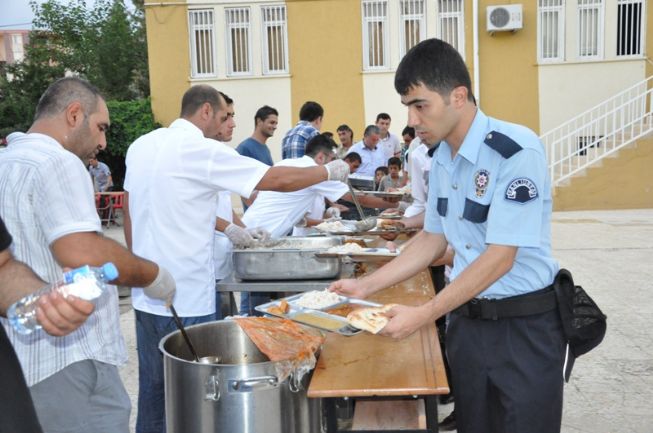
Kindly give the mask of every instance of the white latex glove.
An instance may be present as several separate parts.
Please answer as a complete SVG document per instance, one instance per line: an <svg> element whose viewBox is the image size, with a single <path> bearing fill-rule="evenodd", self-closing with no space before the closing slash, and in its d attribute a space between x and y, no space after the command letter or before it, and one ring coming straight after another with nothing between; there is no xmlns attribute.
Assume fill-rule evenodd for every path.
<svg viewBox="0 0 653 433"><path fill-rule="evenodd" d="M256 228L248 228L246 229L247 233L249 233L252 238L259 241L266 241L270 240L271 236L271 235L268 231L263 228L259 227L254 227Z"/></svg>
<svg viewBox="0 0 653 433"><path fill-rule="evenodd" d="M325 216L329 219L340 219L341 217L341 212L339 208L335 207L330 207L325 211Z"/></svg>
<svg viewBox="0 0 653 433"><path fill-rule="evenodd" d="M400 201L397 208L402 213L412 204L404 201Z"/></svg>
<svg viewBox="0 0 653 433"><path fill-rule="evenodd" d="M169 307L172 303L176 290L176 284L174 279L170 273L163 267L159 266L159 270L157 276L154 281L147 286L143 288L144 293L149 297L166 301L166 307Z"/></svg>
<svg viewBox="0 0 653 433"><path fill-rule="evenodd" d="M337 159L326 164L325 167L328 173L328 180L347 182L350 170L349 165L343 160Z"/></svg>
<svg viewBox="0 0 653 433"><path fill-rule="evenodd" d="M240 248L252 246L254 243L254 239L250 233L244 228L232 223L230 223L223 232L235 246Z"/></svg>

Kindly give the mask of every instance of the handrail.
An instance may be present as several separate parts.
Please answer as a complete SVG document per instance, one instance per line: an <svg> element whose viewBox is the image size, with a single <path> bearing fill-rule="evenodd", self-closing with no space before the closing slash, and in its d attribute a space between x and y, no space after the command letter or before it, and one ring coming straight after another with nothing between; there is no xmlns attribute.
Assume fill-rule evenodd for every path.
<svg viewBox="0 0 653 433"><path fill-rule="evenodd" d="M653 132L653 75L569 120L561 125L547 132L540 137L545 147L552 183L555 186L577 173L640 138Z"/></svg>

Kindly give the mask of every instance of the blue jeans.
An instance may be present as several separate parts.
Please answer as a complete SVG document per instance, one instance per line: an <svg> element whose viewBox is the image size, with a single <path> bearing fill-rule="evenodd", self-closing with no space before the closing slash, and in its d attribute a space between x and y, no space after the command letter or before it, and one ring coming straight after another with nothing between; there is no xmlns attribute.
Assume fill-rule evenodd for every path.
<svg viewBox="0 0 653 433"><path fill-rule="evenodd" d="M264 304L270 302L271 298L270 293L264 292L241 292L240 313L242 315L246 315L253 316L255 315L260 316L263 315L254 309L256 306Z"/></svg>
<svg viewBox="0 0 653 433"><path fill-rule="evenodd" d="M159 343L162 338L178 329L172 317L156 315L136 310L136 331L139 367L139 383L138 410L136 426L136 433L165 433L166 429L165 422L165 406L164 383L163 356L158 348ZM213 321L220 319L220 300L218 295L216 309L217 313L196 317L180 317L182 323L186 326Z"/></svg>

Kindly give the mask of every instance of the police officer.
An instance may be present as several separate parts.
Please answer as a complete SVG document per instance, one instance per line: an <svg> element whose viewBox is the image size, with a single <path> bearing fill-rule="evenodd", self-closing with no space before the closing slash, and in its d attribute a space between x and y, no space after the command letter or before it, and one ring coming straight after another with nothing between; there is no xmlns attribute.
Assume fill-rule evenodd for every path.
<svg viewBox="0 0 653 433"><path fill-rule="evenodd" d="M468 71L458 52L443 41L431 39L422 42L409 51L398 67L395 78L395 87L408 109L409 126L430 132L441 143L433 155L424 230L397 258L374 273L357 280L341 280L332 284L330 289L349 296L363 297L400 282L416 274L445 252L447 242L456 250L451 283L428 302L418 307L397 306L388 313L390 321L381 333L397 338L403 338L451 311L447 334L447 349L455 392L458 429L460 433L528 433L560 432L561 424L565 343L551 285L559 267L551 255L550 240L551 192L543 146L536 135L527 128L488 117L475 104Z"/></svg>

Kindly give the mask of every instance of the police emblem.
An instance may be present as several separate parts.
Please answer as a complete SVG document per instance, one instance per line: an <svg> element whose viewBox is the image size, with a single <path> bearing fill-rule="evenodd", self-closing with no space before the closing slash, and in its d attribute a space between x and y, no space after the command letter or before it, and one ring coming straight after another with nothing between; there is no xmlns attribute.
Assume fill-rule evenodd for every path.
<svg viewBox="0 0 653 433"><path fill-rule="evenodd" d="M476 172L474 176L474 181L476 193L476 197L480 198L484 196L486 192L489 181L489 173L486 169L481 169Z"/></svg>
<svg viewBox="0 0 653 433"><path fill-rule="evenodd" d="M505 200L514 201L523 204L535 199L538 197L538 191L536 186L533 181L527 178L517 178L510 183L507 188L505 194Z"/></svg>

